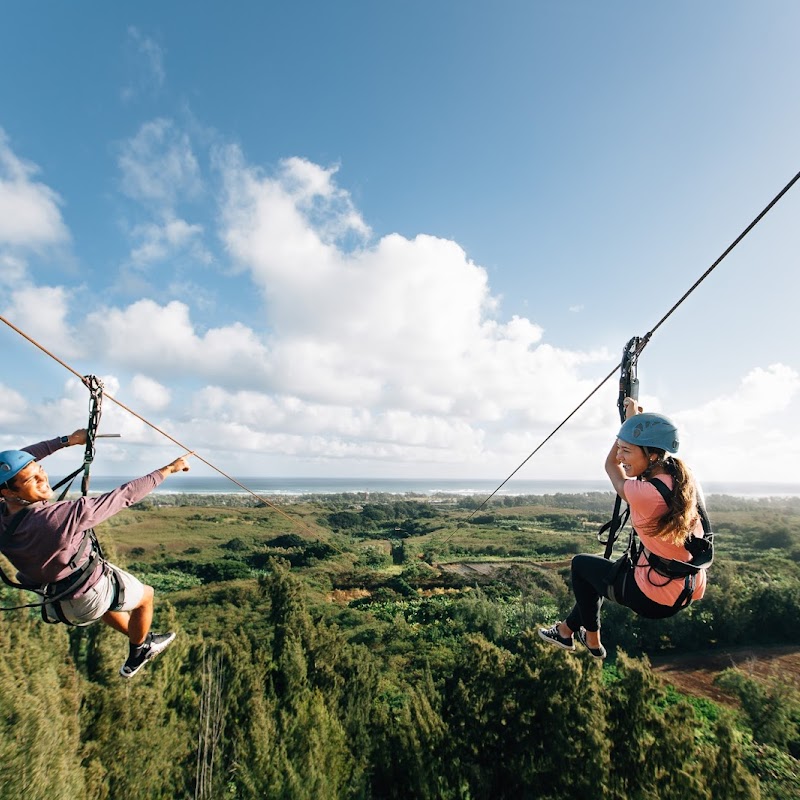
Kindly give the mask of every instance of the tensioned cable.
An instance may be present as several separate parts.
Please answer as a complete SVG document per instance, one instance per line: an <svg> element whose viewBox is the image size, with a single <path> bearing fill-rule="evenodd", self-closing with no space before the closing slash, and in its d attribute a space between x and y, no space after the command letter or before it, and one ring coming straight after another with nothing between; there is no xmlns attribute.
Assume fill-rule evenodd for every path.
<svg viewBox="0 0 800 800"><path fill-rule="evenodd" d="M178 446L185 450L195 458L208 466L216 472L230 481L261 502L265 504L294 524L299 525L309 533L313 533L306 525L285 512L278 506L254 492L235 478L228 474L181 442L109 394L104 392L103 397L112 402ZM79 379L83 383L85 383L84 377L69 365L0 314L0 320Z"/></svg>
<svg viewBox="0 0 800 800"><path fill-rule="evenodd" d="M764 208L711 265L649 331L642 339L634 355L636 358L641 353L655 332L730 253L792 187L800 178L799 171ZM503 481L467 518L467 522L493 498L497 493L585 404L615 374L621 365L621 361L568 415ZM442 543L446 543L456 532L452 532Z"/></svg>

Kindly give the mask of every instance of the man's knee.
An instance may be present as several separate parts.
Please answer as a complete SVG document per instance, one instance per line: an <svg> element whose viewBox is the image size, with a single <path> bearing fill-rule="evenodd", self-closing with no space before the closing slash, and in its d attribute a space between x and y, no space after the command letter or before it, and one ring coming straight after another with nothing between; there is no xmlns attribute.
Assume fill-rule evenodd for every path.
<svg viewBox="0 0 800 800"><path fill-rule="evenodd" d="M137 607L144 607L152 605L154 600L154 589L150 585L143 584L143 592L141 601Z"/></svg>

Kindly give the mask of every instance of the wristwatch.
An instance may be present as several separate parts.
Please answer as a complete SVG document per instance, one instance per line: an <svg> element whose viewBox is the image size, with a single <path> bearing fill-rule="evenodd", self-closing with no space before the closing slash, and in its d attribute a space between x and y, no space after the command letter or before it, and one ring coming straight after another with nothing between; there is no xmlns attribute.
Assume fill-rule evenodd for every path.
<svg viewBox="0 0 800 800"><path fill-rule="evenodd" d="M65 435L61 436L59 440L62 445L67 446L69 445L69 436Z"/></svg>

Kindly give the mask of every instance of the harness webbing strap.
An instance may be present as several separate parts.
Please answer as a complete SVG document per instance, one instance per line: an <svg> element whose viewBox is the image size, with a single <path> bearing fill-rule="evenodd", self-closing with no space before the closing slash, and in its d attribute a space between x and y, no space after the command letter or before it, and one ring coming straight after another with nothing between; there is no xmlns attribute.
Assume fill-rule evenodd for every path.
<svg viewBox="0 0 800 800"><path fill-rule="evenodd" d="M713 537L709 519L702 500L698 498L697 507L704 533L702 538L691 536L687 539L686 547L693 559L689 562L663 558L647 550L641 542L635 548L634 541L635 532L633 529L628 547L634 546L631 555L634 566L638 565L641 553L644 552L650 570L669 580L683 580L684 584L683 589L673 605L674 610L682 610L691 604L696 584L697 573L708 568L713 560ZM659 478L652 478L648 481L655 487L669 507L673 494Z"/></svg>
<svg viewBox="0 0 800 800"><path fill-rule="evenodd" d="M612 518L599 529L597 536L600 543L605 545L604 558L610 559L612 554L614 545L617 539L620 529L624 527L630 515L630 508L626 505L625 511L621 511L622 503L621 497L617 495L615 501ZM608 535L606 539L602 537L608 530Z"/></svg>

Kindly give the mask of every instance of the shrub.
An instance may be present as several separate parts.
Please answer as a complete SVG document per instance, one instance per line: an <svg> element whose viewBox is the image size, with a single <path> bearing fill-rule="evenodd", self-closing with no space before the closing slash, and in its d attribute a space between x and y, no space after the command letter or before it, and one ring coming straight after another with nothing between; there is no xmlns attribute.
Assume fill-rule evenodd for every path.
<svg viewBox="0 0 800 800"><path fill-rule="evenodd" d="M240 538L236 537L229 540L220 546L221 548L229 550L236 552L240 552L249 549L249 546Z"/></svg>
<svg viewBox="0 0 800 800"><path fill-rule="evenodd" d="M197 565L195 568L196 574L205 582L211 582L224 581L250 577L252 572L247 565L239 561L231 560L221 560Z"/></svg>

